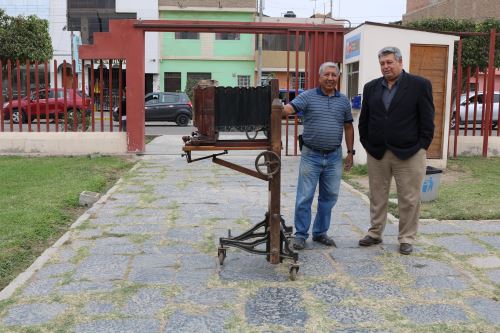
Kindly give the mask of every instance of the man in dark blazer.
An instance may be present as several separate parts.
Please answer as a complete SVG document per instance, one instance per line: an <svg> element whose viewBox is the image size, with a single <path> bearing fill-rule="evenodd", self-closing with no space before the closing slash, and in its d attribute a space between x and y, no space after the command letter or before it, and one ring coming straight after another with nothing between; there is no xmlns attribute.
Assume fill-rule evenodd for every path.
<svg viewBox="0 0 500 333"><path fill-rule="evenodd" d="M394 177L397 187L399 215L399 250L401 254L410 254L413 250L413 245L417 233L420 209L420 191L426 168L426 151L432 142L434 131L434 108L431 83L427 79L404 72L401 51L395 47L385 47L377 53L383 77L368 82L364 87L362 107L359 122L359 132L360 140L367 153L367 162L369 181L371 227L365 237L359 241L359 246L371 246L382 242L382 236L386 223L389 192L392 177Z"/></svg>

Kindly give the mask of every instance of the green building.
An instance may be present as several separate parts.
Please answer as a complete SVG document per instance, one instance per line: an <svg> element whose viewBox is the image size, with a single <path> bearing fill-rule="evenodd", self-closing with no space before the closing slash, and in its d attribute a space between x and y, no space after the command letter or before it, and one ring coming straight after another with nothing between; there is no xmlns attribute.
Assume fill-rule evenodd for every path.
<svg viewBox="0 0 500 333"><path fill-rule="evenodd" d="M232 33L208 33L186 32L173 32L160 34L160 74L163 78L160 83L162 91L185 91L187 81L203 79L217 80L220 86L252 86L254 81L255 65L255 35ZM159 2L160 19L175 20L254 22L255 16L255 0L224 1L206 0L197 5L197 1L176 1L164 0Z"/></svg>

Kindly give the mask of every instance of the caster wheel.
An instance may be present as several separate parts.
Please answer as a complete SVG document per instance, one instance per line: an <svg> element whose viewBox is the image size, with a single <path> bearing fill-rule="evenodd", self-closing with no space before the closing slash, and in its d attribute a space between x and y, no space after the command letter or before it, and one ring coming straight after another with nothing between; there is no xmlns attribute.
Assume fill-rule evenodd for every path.
<svg viewBox="0 0 500 333"><path fill-rule="evenodd" d="M220 250L219 248L218 254L219 264L222 265L223 265L226 255L226 251L224 250Z"/></svg>
<svg viewBox="0 0 500 333"><path fill-rule="evenodd" d="M298 267L295 266L291 267L289 272L290 274L290 279L291 281L295 281L296 280L299 268L299 267Z"/></svg>

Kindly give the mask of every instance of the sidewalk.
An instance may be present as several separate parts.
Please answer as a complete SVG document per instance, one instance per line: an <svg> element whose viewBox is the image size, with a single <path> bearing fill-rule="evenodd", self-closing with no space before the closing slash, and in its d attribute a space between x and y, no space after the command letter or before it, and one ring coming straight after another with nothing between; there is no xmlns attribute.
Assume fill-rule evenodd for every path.
<svg viewBox="0 0 500 333"><path fill-rule="evenodd" d="M223 267L218 264L217 255L218 238L226 235L229 228L234 236L264 219L268 201L267 183L212 163L209 159L189 164L180 155L180 137L161 136L150 143L141 162L84 215L67 234L39 260L40 267L24 284L21 277L0 294L0 320L0 332L263 332L500 332L500 221L422 221L415 254L403 256L398 253L397 224L388 223L383 244L368 248L358 248L357 241L365 235L370 215L366 198L346 184L342 185L340 198L334 210L330 232L339 248L330 248L307 241L307 250L299 252L300 270L296 281L289 281L288 263L269 265L264 257L229 248ZM293 225L293 211L299 158L283 156L282 161L282 213L288 225ZM256 152L231 152L222 158L253 168Z"/></svg>

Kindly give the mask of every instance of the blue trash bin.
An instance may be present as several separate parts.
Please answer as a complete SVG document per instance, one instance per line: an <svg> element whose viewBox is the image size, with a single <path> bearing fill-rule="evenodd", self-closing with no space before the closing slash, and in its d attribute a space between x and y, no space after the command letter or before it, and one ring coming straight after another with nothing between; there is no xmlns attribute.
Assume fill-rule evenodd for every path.
<svg viewBox="0 0 500 333"><path fill-rule="evenodd" d="M443 171L439 169L429 166L426 166L426 174L423 181L421 191L421 201L425 202L434 200L437 198L440 181L441 176Z"/></svg>
<svg viewBox="0 0 500 333"><path fill-rule="evenodd" d="M356 95L351 98L351 104L353 109L360 109L361 107L361 95Z"/></svg>

